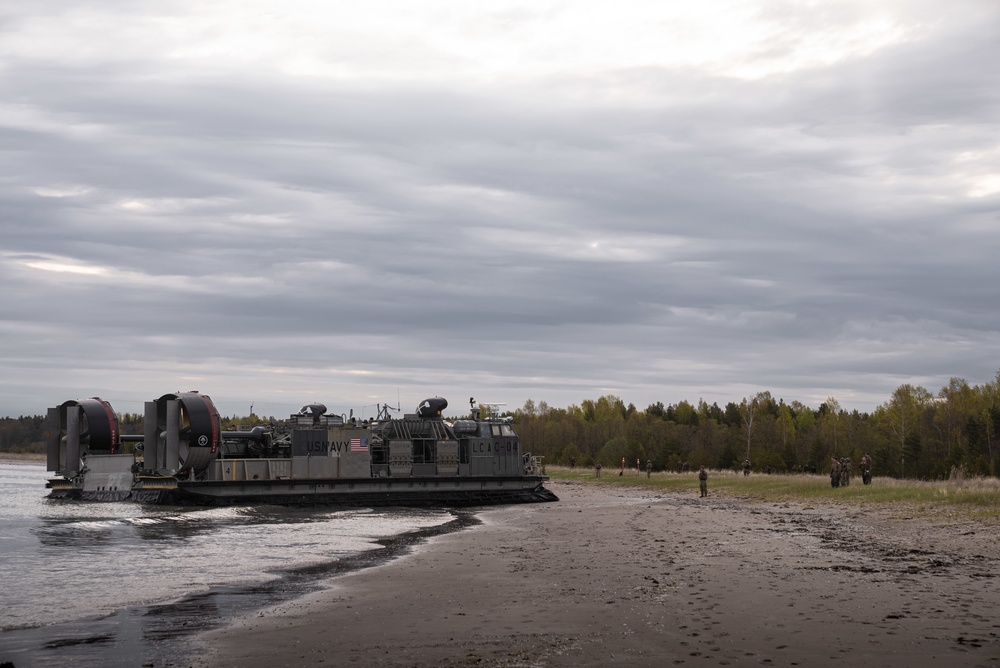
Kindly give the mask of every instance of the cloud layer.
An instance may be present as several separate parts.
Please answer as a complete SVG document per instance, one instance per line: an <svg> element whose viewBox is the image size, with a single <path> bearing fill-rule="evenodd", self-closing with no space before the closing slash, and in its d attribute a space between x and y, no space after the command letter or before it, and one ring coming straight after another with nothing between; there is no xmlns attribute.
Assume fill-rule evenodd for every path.
<svg viewBox="0 0 1000 668"><path fill-rule="evenodd" d="M224 413L285 414L315 399L342 413L400 399L407 411L426 395L443 394L457 410L469 396L520 406L528 397L561 407L610 393L641 408L656 401L734 401L760 390L815 406L832 395L846 408L871 410L907 381L935 391L955 375L976 383L992 379L1000 363L1000 318L994 305L1000 223L1000 8L986 0L958 0L946 8L931 2L713 2L679 12L641 1L588 6L509 2L478 10L465 3L174 2L120 3L43 2L0 8L0 286L0 414L34 414L69 399L98 394L128 412L166 392L195 389L210 393Z"/></svg>

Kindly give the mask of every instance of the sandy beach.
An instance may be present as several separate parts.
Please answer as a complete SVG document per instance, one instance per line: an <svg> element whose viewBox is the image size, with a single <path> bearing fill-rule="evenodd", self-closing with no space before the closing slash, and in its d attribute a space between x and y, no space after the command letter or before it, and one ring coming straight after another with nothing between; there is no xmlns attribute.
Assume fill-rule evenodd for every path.
<svg viewBox="0 0 1000 668"><path fill-rule="evenodd" d="M1000 666L1000 589L997 585L998 545L996 529L904 509L823 507L800 504L765 504L736 499L671 494L554 481L549 485L562 501L481 511L482 525L434 538L403 558L331 580L329 588L200 636L196 665L215 668L332 665L385 666L572 666L757 665Z"/></svg>

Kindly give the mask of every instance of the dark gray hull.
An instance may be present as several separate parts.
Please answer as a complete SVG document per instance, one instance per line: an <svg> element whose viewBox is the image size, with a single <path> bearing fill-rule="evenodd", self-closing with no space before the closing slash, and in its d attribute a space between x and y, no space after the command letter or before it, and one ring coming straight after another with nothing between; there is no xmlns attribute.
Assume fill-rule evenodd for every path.
<svg viewBox="0 0 1000 668"><path fill-rule="evenodd" d="M219 506L261 504L286 505L324 505L350 507L393 506L420 507L459 507L559 501L557 497L543 486L547 478L540 476L513 476L509 477L432 477L348 479L206 481L173 481L148 487L136 486L129 490L113 491L92 491L62 486L51 490L48 498L89 501L124 501L163 505Z"/></svg>

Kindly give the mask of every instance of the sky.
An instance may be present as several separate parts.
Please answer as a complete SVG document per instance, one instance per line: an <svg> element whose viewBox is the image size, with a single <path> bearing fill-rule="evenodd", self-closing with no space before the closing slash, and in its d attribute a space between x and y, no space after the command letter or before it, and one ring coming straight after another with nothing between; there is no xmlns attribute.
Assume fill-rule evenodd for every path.
<svg viewBox="0 0 1000 668"><path fill-rule="evenodd" d="M0 4L0 416L34 415L70 399L100 396L125 413L167 393L195 390L209 394L223 415L285 416L316 400L337 413L371 416L380 402L411 412L424 397L443 395L456 415L474 399L518 409L529 399L559 409L611 394L642 409L653 403L738 402L761 391L816 408L830 396L847 410L873 411L904 383L937 392L955 376L975 385L993 381L1000 366L1000 4L992 0L602 2L249 0L39 0Z"/></svg>

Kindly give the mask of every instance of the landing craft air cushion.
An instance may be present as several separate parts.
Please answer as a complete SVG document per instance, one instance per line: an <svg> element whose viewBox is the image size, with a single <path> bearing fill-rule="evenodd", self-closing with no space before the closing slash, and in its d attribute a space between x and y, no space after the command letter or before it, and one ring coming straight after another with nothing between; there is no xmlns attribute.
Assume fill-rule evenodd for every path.
<svg viewBox="0 0 1000 668"><path fill-rule="evenodd" d="M143 435L120 435L117 416L108 402L97 397L70 401L49 409L48 469L58 474L47 483L50 498L98 501L132 501L165 505L287 504L458 506L556 501L557 497L545 488L540 459L522 451L510 418L483 417L472 398L470 418L449 423L441 417L448 401L438 396L423 401L414 413L391 419L386 406L370 421L328 414L324 404L308 404L282 424L242 431L222 431L220 416L209 396L194 391L167 395L146 403Z"/></svg>

